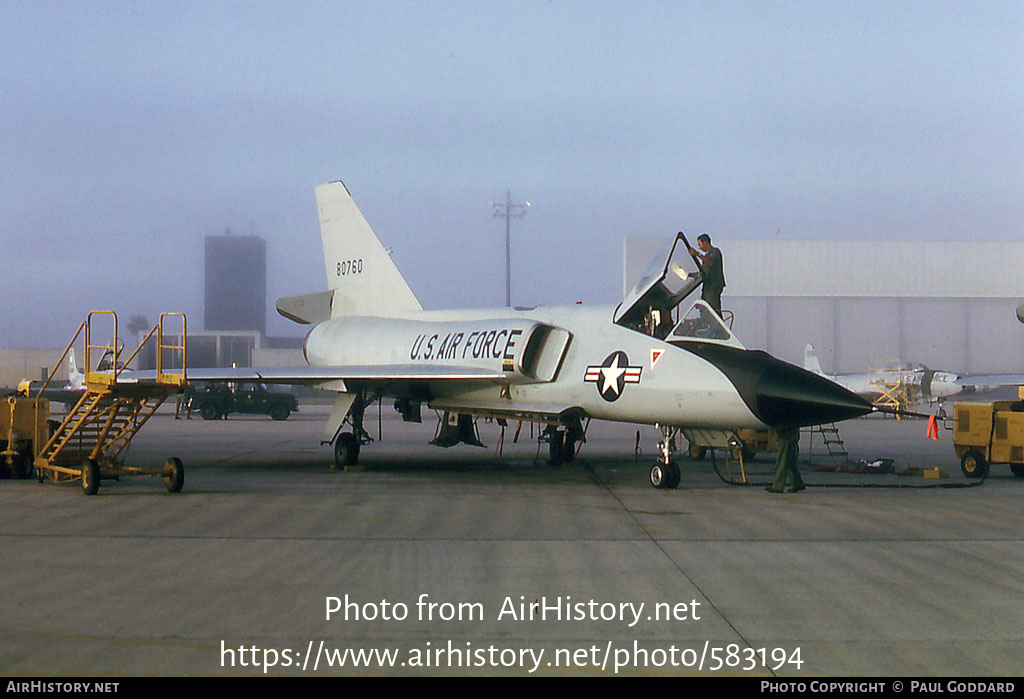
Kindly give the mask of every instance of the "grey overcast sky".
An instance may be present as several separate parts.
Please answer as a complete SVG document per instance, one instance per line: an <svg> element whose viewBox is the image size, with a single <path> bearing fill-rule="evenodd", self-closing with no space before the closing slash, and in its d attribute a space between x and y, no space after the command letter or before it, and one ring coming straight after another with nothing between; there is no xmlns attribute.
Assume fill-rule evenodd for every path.
<svg viewBox="0 0 1024 699"><path fill-rule="evenodd" d="M0 235L5 261L0 346L62 345L92 307L154 317L162 310L186 310L193 327L202 327L202 238L228 228L267 239L269 298L325 289L313 187L342 178L427 309L504 304L504 228L487 203L506 193L534 204L525 220L513 223L513 303L618 302L623 236L707 230L720 241L739 238L1020 239L1024 201L1024 2L624 2L545 0L373 2L67 2L0 0ZM302 330L273 314L270 333L299 335Z"/></svg>

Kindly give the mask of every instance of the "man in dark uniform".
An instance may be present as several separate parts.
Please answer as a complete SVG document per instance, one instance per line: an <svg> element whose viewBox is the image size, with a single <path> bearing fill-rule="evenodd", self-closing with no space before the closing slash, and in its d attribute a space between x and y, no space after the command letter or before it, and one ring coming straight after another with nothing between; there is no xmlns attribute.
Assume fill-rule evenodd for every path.
<svg viewBox="0 0 1024 699"><path fill-rule="evenodd" d="M721 296L725 286L724 269L721 251L711 245L711 237L706 233L702 233L698 238L699 251L689 247L690 254L700 259L700 265L703 282L702 291L702 298L721 318Z"/></svg>
<svg viewBox="0 0 1024 699"><path fill-rule="evenodd" d="M191 420L192 407L195 393L195 389L191 381L187 381L183 392L178 394L177 404L175 411L175 420L181 419L179 415L183 408L186 412L186 419Z"/></svg>
<svg viewBox="0 0 1024 699"><path fill-rule="evenodd" d="M797 464L797 457L800 433L799 427L780 429L778 435L779 448L775 478L773 484L765 488L768 492L777 493L783 493L788 481L792 484L790 492L800 492L806 487L799 472Z"/></svg>

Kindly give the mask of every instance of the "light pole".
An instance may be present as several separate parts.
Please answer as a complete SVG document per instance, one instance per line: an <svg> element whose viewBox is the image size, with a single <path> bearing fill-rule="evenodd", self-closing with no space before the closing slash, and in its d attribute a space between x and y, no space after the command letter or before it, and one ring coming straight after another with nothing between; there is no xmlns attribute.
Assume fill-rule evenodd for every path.
<svg viewBox="0 0 1024 699"><path fill-rule="evenodd" d="M510 191L507 191L505 204L493 202L489 202L494 209L493 218L504 218L506 223L505 230L506 265L506 307L511 307L510 262L510 222L512 218L523 218L526 214L531 204L527 201L521 204L513 204L510 195Z"/></svg>

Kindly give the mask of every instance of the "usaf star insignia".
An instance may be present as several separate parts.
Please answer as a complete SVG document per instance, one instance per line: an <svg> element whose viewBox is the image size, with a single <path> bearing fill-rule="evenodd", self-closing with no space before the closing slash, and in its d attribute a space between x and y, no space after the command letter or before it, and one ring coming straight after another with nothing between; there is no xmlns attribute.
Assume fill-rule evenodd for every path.
<svg viewBox="0 0 1024 699"><path fill-rule="evenodd" d="M628 358L624 351L619 350L612 353L599 365L588 366L584 377L584 382L596 383L598 391L603 399L610 402L617 400L622 394L626 383L639 384L641 380L642 366L630 366Z"/></svg>

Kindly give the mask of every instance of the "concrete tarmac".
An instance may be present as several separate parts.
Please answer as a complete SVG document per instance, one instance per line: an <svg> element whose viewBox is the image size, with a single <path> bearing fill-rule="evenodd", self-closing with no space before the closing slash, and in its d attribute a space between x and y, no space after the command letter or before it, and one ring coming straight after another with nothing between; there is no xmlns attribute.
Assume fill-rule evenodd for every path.
<svg viewBox="0 0 1024 699"><path fill-rule="evenodd" d="M774 454L746 464L751 487L723 483L710 460L695 462L680 454L682 481L678 491L655 491L647 481L658 432L641 427L643 454L632 465L636 426L593 422L576 465L550 467L525 425L516 445L509 429L502 456L495 456L498 426L479 422L486 449L429 447L436 420L425 410L423 425L404 424L386 407L382 441L363 448L360 473L332 471L330 448L318 446L327 407L306 406L286 422L237 415L226 421L179 420L162 411L133 442L128 463L157 469L172 454L187 468L183 493L168 494L159 478L104 481L97 497L85 497L78 485L1 480L0 667L2 674L51 676L501 674L567 675L990 676L1020 675L1024 653L1024 482L999 465L980 487L920 487L972 484L961 476L948 431L936 442L925 439L925 422L864 419L840 425L852 460L894 458L898 469L939 465L950 478L824 472L804 464L806 492L776 495L763 491L774 470ZM827 465L819 441L811 451L814 464ZM369 410L365 426L377 436L377 412Z"/></svg>

